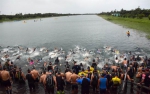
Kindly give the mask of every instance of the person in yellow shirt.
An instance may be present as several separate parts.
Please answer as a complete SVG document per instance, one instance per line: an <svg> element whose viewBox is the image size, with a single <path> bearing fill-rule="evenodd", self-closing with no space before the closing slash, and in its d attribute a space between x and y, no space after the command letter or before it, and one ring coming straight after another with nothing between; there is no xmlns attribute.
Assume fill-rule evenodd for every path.
<svg viewBox="0 0 150 94"><path fill-rule="evenodd" d="M111 91L113 94L117 94L117 89L118 87L121 83L121 79L117 77L119 76L115 75L112 79L111 82L112 80L112 86Z"/></svg>
<svg viewBox="0 0 150 94"><path fill-rule="evenodd" d="M121 84L121 79L119 78L118 77L116 74L114 78L112 78L113 85L120 84Z"/></svg>

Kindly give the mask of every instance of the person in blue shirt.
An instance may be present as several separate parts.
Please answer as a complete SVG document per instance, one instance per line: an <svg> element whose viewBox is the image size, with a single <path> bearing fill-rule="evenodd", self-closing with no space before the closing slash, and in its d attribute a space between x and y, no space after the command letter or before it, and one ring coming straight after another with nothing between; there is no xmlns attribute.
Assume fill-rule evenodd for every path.
<svg viewBox="0 0 150 94"><path fill-rule="evenodd" d="M106 94L107 86L107 78L104 78L105 74L102 74L100 79L98 81L98 86L100 90L100 94Z"/></svg>
<svg viewBox="0 0 150 94"><path fill-rule="evenodd" d="M81 85L81 94L89 94L90 84L90 79L85 77L85 75L83 74L80 76L82 77L77 79L77 83Z"/></svg>

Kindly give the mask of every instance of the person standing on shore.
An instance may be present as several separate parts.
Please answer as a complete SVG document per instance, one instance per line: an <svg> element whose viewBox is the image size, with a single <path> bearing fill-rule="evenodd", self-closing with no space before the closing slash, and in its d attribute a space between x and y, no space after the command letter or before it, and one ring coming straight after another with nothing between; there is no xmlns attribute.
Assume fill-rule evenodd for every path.
<svg viewBox="0 0 150 94"><path fill-rule="evenodd" d="M106 94L107 86L107 78L104 78L105 74L102 74L100 79L99 77L98 83L98 86L100 90L100 94Z"/></svg>
<svg viewBox="0 0 150 94"><path fill-rule="evenodd" d="M39 78L37 77L40 77L39 73L35 68L34 66L33 69L31 72L31 74L35 75L34 76L35 82L39 82Z"/></svg>
<svg viewBox="0 0 150 94"><path fill-rule="evenodd" d="M12 94L11 82L11 78L9 73L4 66L2 72L1 70L1 75L2 83L5 88L6 92L6 94Z"/></svg>
<svg viewBox="0 0 150 94"><path fill-rule="evenodd" d="M48 93L49 94L54 94L54 89L56 88L57 90L57 86L56 77L53 75L51 70L48 70L50 71L46 73L46 78L44 84L45 82L46 89Z"/></svg>
<svg viewBox="0 0 150 94"><path fill-rule="evenodd" d="M72 73L71 78L72 90L72 94L78 94L78 85L76 81L79 76L75 73L77 71L73 70L73 75Z"/></svg>
<svg viewBox="0 0 150 94"><path fill-rule="evenodd" d="M29 72L26 74L26 80L28 80L28 85L31 93L32 89L35 91L35 88L34 75L30 73L32 72L28 69L27 71Z"/></svg>

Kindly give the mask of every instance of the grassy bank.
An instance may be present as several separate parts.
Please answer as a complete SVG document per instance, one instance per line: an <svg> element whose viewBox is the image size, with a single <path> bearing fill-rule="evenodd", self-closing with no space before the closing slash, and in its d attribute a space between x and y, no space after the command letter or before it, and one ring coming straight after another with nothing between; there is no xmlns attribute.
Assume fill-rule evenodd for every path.
<svg viewBox="0 0 150 94"><path fill-rule="evenodd" d="M135 19L131 18L127 18L119 17L104 15L98 15L105 19L114 23L119 24L126 27L138 30L139 31L141 31L147 33L147 36L146 36L149 40L150 38L150 20L147 18L140 19L134 18Z"/></svg>

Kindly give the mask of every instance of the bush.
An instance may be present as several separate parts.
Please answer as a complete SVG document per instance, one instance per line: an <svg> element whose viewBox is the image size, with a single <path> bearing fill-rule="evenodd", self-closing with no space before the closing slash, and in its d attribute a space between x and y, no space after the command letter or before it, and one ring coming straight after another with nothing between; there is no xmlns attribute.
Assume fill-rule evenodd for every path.
<svg viewBox="0 0 150 94"><path fill-rule="evenodd" d="M138 14L138 18L141 19L146 15L143 14Z"/></svg>
<svg viewBox="0 0 150 94"><path fill-rule="evenodd" d="M0 14L0 20L2 20L2 16Z"/></svg>
<svg viewBox="0 0 150 94"><path fill-rule="evenodd" d="M150 21L150 14L148 17Z"/></svg>

